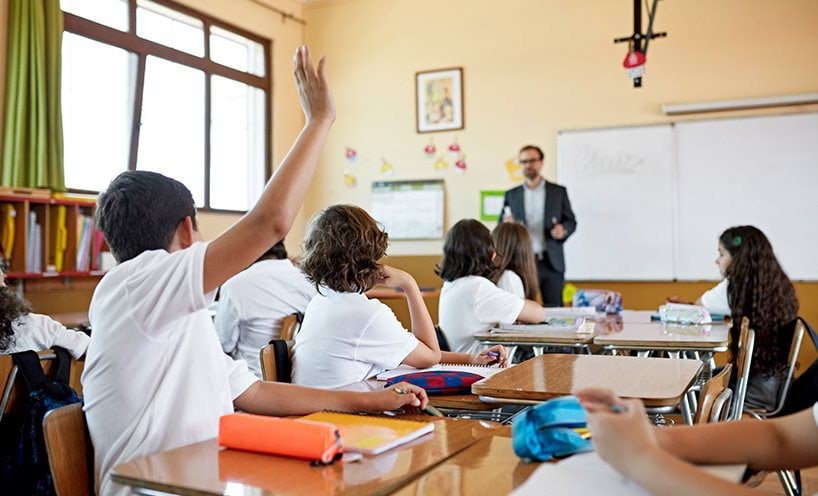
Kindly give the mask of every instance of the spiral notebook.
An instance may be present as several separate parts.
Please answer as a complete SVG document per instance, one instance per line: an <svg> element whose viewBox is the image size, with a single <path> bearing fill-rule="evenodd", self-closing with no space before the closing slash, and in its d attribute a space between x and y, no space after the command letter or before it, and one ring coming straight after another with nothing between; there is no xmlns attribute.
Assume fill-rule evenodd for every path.
<svg viewBox="0 0 818 496"><path fill-rule="evenodd" d="M362 453L366 455L375 455L406 443L434 430L434 423L361 415L325 411L311 414L300 419L333 424L341 430L343 442L345 450Z"/></svg>
<svg viewBox="0 0 818 496"><path fill-rule="evenodd" d="M472 373L480 376L484 378L490 377L499 372L508 369L489 365L448 364L439 364L428 368L417 369L410 366L402 365L397 368L383 372L377 375L376 379L380 381L385 381L393 377L413 373L432 371L450 371Z"/></svg>

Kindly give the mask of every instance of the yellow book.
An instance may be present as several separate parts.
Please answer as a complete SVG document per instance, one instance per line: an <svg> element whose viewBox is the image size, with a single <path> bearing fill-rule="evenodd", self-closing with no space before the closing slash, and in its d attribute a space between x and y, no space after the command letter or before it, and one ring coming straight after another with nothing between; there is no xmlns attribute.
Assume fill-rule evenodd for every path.
<svg viewBox="0 0 818 496"><path fill-rule="evenodd" d="M63 269L64 263L64 256L67 245L67 237L68 233L66 225L66 207L60 204L57 208L57 219L55 245L55 270L60 273Z"/></svg>
<svg viewBox="0 0 818 496"><path fill-rule="evenodd" d="M378 417L332 412L317 412L301 418L301 419L332 424L341 430L345 450L370 455L376 455L392 448L406 443L434 430L434 423Z"/></svg>
<svg viewBox="0 0 818 496"><path fill-rule="evenodd" d="M15 223L16 211L12 204L3 204L2 206L4 223L3 221L2 236L2 250L7 262L10 262L12 256L15 237Z"/></svg>

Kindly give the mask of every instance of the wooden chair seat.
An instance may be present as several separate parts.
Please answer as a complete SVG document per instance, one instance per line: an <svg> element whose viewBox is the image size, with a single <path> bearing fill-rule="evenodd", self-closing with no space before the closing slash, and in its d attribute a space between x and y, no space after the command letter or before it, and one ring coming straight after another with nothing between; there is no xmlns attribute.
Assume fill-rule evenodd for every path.
<svg viewBox="0 0 818 496"><path fill-rule="evenodd" d="M81 402L50 411L45 416L43 422L43 429L45 441L54 487L58 496L87 496L93 494L93 449L83 411Z"/></svg>

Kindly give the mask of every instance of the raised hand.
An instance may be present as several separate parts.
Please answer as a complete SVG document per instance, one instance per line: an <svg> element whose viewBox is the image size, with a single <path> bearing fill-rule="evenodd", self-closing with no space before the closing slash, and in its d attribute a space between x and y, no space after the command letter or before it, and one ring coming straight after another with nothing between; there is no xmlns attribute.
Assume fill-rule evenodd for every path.
<svg viewBox="0 0 818 496"><path fill-rule="evenodd" d="M308 124L311 122L325 120L331 122L335 121L336 113L334 100L325 76L325 57L320 58L316 72L313 66L308 46L299 46L294 56L294 74L301 104Z"/></svg>

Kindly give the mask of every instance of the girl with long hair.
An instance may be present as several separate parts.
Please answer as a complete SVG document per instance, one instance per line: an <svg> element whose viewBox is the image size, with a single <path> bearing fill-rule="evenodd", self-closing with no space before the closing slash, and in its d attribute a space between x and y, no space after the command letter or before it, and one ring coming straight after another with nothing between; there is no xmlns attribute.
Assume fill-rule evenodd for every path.
<svg viewBox="0 0 818 496"><path fill-rule="evenodd" d="M492 232L492 236L495 248L499 256L498 273L495 277L495 281L498 287L525 299L536 300L539 293L539 287L536 264L532 246L532 240L527 228L521 224L509 222L504 222L498 224Z"/></svg>
<svg viewBox="0 0 818 496"><path fill-rule="evenodd" d="M751 327L755 332L755 347L751 363L751 371L745 403L750 407L771 410L775 407L782 376L787 365L790 346L799 306L794 287L779 263L768 239L760 230L752 226L737 226L725 230L719 238L719 255L716 262L725 279L719 285L703 294L697 302L712 311L729 313L732 319L731 336L731 352L736 357L741 319L747 316Z"/></svg>

